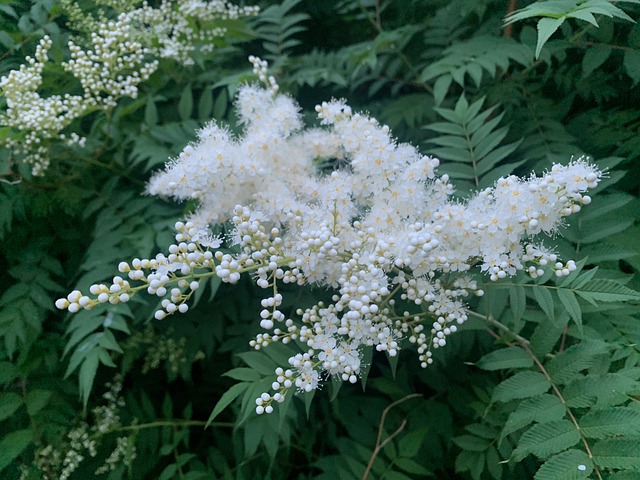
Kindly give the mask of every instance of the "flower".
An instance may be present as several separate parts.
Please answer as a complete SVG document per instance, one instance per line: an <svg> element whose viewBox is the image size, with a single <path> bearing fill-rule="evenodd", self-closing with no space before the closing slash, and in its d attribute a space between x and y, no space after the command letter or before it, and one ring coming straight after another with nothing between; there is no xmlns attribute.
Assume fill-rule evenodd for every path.
<svg viewBox="0 0 640 480"><path fill-rule="evenodd" d="M485 272L493 282L524 270L534 277L550 267L561 277L576 269L575 262L560 263L555 254L531 243L535 234L555 232L564 219L589 201L583 192L596 186L602 173L582 158L530 178L505 177L463 202L454 199L448 177L435 175L439 160L423 155L411 145L396 143L387 127L362 114L353 113L344 101L331 101L315 107L324 129L303 130L294 100L272 88L266 79L267 89L249 85L240 89L236 106L245 130L238 138L212 123L199 132L198 139L149 182L148 193L179 199L198 198L200 207L187 224L178 223L177 243L169 247L170 255L139 261L129 273L130 280L142 280L151 294L172 296L155 315L160 319L177 311L175 304L185 305L192 276L217 275L223 282L234 284L245 272L253 275L258 286L275 292L261 304L260 324L265 331L249 343L258 350L274 342L300 341L308 349L289 358L287 369L278 368L273 396L265 391L257 401L257 413L270 413L292 387L305 392L315 390L329 375L354 383L362 371L363 350L370 347L396 357L404 340L417 345L421 367L432 363L432 350L446 346L448 339L467 319L467 297L483 293L470 271ZM330 304L320 303L289 317L279 309L283 301L277 287L285 283L333 288ZM202 232L221 221L232 221L233 231L228 240L237 247L235 253L212 252L200 239L208 236ZM83 300L80 291L60 300L59 307L73 311L94 306L98 300ZM332 171L317 170L318 156L337 160ZM135 293L121 280L118 292ZM111 291L107 285L96 287L95 292ZM122 300L113 292L107 301Z"/></svg>

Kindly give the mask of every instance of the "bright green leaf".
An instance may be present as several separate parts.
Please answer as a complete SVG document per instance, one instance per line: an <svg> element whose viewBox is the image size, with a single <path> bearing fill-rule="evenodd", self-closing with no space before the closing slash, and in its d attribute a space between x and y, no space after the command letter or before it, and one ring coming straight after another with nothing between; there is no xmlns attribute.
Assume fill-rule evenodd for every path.
<svg viewBox="0 0 640 480"><path fill-rule="evenodd" d="M493 391L492 401L497 402L505 402L516 399L526 398L545 393L551 386L543 375L539 372L526 371L517 373L499 384Z"/></svg>
<svg viewBox="0 0 640 480"><path fill-rule="evenodd" d="M533 365L533 360L522 348L516 347L505 348L489 353L476 362L476 366L484 370L495 370L508 369L527 368Z"/></svg>
<svg viewBox="0 0 640 480"><path fill-rule="evenodd" d="M565 419L535 424L521 436L517 447L513 453L512 459L517 462L530 454L533 454L540 458L544 458L552 454L557 453L570 447L576 444L580 441L580 433L570 421Z"/></svg>

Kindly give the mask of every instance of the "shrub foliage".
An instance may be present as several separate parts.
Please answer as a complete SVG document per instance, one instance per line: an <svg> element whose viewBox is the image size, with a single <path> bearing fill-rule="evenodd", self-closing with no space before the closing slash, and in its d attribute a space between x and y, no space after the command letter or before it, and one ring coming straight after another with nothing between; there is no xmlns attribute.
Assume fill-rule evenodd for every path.
<svg viewBox="0 0 640 480"><path fill-rule="evenodd" d="M188 18L188 26L196 32L224 27L224 35L196 36L216 47L191 50L188 63L161 52L159 32L153 34L145 52L158 67L137 85L137 95L120 95L110 107L86 109L61 130L86 140L72 143L51 134L46 137L47 172L35 176L19 147L34 135L7 122L0 126L0 236L3 246L0 304L0 477L10 479L252 479L536 479L631 479L640 476L640 348L638 211L640 139L640 1L356 0L262 0L259 11L235 18ZM109 280L122 259L153 256L173 242L174 222L196 209L195 200L177 204L141 195L149 178L184 148L211 119L233 130L238 123L233 105L240 84L255 81L248 55L266 58L281 90L297 98L305 118L312 119L314 104L335 97L389 125L396 137L441 160L439 172L452 178L460 201L509 174L529 175L586 155L606 174L591 195L591 204L569 218L556 236L543 240L577 266L567 277L517 275L493 282L485 275L476 276L485 296L470 300L469 319L424 370L410 347L395 357L370 350L361 361L369 367L355 385L330 380L313 394L290 395L272 415L256 415L256 397L270 388L275 369L295 353L293 346L277 343L256 351L248 343L259 331L261 289L245 277L232 287L211 277L193 293L188 313L158 321L152 317L159 305L148 296L67 316L54 308L55 299L74 289ZM68 41L89 45L88 11L96 23L139 7L140 2L45 0L0 2L0 76L18 70L46 34L51 43L39 95L82 95L83 86L61 66L71 58ZM282 286L295 304L282 304L282 311L311 306L331 296L329 290ZM157 8L177 8L178 2L150 2ZM2 113L10 108L6 94L0 97Z"/></svg>

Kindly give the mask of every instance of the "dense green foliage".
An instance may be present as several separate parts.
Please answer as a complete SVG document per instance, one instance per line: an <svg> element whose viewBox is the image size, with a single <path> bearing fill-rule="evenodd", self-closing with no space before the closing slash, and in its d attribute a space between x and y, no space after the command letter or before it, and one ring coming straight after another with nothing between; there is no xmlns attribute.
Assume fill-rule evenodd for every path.
<svg viewBox="0 0 640 480"><path fill-rule="evenodd" d="M106 463L104 478L115 479L409 479L631 479L640 477L640 242L640 87L640 2L550 0L535 2L448 0L263 0L259 15L237 22L213 53L200 53L192 67L166 60L141 87L138 99L122 98L114 110L92 112L69 127L87 137L86 147L50 145L51 166L44 177L33 177L8 148L0 149L0 237L3 246L0 309L0 477L10 479L60 478L70 451L84 457L70 479L87 479ZM252 53L268 60L282 90L295 96L310 117L316 102L343 96L355 110L364 110L390 126L397 137L442 160L440 171L454 178L460 198L513 172L525 175L586 153L607 172L590 205L573 217L560 236L546 240L580 267L567 278L530 278L523 275L497 282L479 276L487 295L471 304L474 315L423 370L410 347L388 362L376 351L368 376L355 385L332 384L315 394L292 397L274 415L256 416L254 399L270 385L275 367L287 362L289 347L279 344L254 352L247 343L258 331L260 289L246 279L235 288L212 281L201 287L188 314L155 321L153 298L64 316L54 309L54 298L113 276L119 261L153 254L171 243L174 222L194 205L176 205L142 195L147 178L195 137L195 131L211 118L235 126L231 105L239 83L254 80L247 58ZM57 0L0 1L0 76L20 67L45 32L53 39L52 59L62 61L71 33L67 15ZM45 73L45 93L76 88L54 64ZM300 290L295 307L314 303L328 292ZM12 134L0 125L0 139Z"/></svg>

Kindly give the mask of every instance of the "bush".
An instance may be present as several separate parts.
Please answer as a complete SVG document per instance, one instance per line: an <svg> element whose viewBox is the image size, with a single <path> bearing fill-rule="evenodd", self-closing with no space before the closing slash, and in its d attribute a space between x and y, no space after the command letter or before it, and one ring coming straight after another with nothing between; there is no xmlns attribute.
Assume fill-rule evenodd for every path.
<svg viewBox="0 0 640 480"><path fill-rule="evenodd" d="M547 0L517 6L516 2L287 0L247 6L224 2L135 2L48 0L27 3L8 0L0 8L2 14L0 232L4 242L4 282L0 299L0 472L7 479L160 478L315 478L628 479L640 473L640 350L637 225L640 52L637 2Z"/></svg>

